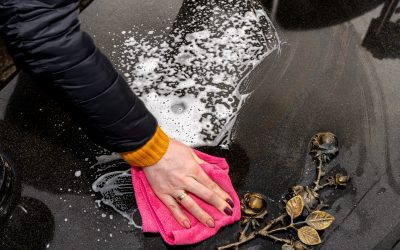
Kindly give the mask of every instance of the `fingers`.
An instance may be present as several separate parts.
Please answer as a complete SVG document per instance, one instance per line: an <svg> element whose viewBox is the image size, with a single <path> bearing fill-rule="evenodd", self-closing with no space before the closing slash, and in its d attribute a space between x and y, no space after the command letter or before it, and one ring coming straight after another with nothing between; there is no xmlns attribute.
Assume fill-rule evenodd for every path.
<svg viewBox="0 0 400 250"><path fill-rule="evenodd" d="M211 228L215 227L214 221L212 217L208 214L188 195L186 195L180 202L180 204L186 208L194 217L206 226ZM176 197L178 196L182 193L178 193L177 192Z"/></svg>
<svg viewBox="0 0 400 250"><path fill-rule="evenodd" d="M222 199L227 203L228 203L231 208L235 207L231 197L214 182L202 169L199 170L193 178L213 192L215 193Z"/></svg>
<svg viewBox="0 0 400 250"><path fill-rule="evenodd" d="M174 217L182 227L184 227L188 229L191 227L190 221L187 217L183 212L176 200L172 197L168 195L163 195L159 197L162 202L168 207Z"/></svg>
<svg viewBox="0 0 400 250"><path fill-rule="evenodd" d="M194 179L192 179L186 189L188 191L192 193L206 202L212 205L216 208L222 213L226 215L231 216L233 212L232 212L230 204L222 197L215 192L209 189Z"/></svg>

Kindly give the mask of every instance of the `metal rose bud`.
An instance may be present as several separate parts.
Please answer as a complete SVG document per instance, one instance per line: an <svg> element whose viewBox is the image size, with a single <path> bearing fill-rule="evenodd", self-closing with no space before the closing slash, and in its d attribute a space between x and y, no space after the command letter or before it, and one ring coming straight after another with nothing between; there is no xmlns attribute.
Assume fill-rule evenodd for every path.
<svg viewBox="0 0 400 250"><path fill-rule="evenodd" d="M300 185L295 185L291 187L290 188L290 192L291 192L296 195L298 195L302 192L304 191L305 187Z"/></svg>
<svg viewBox="0 0 400 250"><path fill-rule="evenodd" d="M339 173L335 175L335 184L338 185L344 186L350 181L350 177Z"/></svg>
<svg viewBox="0 0 400 250"><path fill-rule="evenodd" d="M241 200L241 209L245 217L255 218L266 214L267 210L266 209L266 199L263 195L256 193L245 193Z"/></svg>
<svg viewBox="0 0 400 250"><path fill-rule="evenodd" d="M310 188L299 185L296 185L290 188L290 189L292 193L292 196L299 195L303 200L304 204L308 209L312 209L316 207L319 203L319 194Z"/></svg>
<svg viewBox="0 0 400 250"><path fill-rule="evenodd" d="M313 190L308 187L307 186L304 193L302 196L304 202L306 207L307 207L310 209L314 209L319 203L319 194Z"/></svg>
<svg viewBox="0 0 400 250"><path fill-rule="evenodd" d="M334 134L329 132L324 132L326 133L318 133L314 135L311 139L310 146L310 154L315 158L321 159L322 161L326 163L328 162L336 156L339 150L338 149L339 144L337 138Z"/></svg>

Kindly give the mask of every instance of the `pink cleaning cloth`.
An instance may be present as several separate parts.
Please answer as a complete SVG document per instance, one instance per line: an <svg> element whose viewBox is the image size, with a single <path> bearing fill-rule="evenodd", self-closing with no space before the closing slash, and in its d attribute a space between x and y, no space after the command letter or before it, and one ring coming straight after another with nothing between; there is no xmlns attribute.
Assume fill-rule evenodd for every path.
<svg viewBox="0 0 400 250"><path fill-rule="evenodd" d="M225 159L211 156L201 152L195 151L198 157L207 163L200 165L208 175L212 179L224 190L229 194L232 199L234 204L233 213L231 216L225 215L215 208L194 195L189 194L199 205L207 213L214 218L215 228L210 228L205 226L183 208L182 209L189 219L192 227L188 229L181 226L173 217L169 210L155 194L151 188L141 168L135 167L131 167L132 180L137 204L142 220L142 232L159 232L166 243L173 245L185 245L197 243L210 237L216 234L221 227L231 224L240 219L240 201L233 187L230 179L228 175L229 167Z"/></svg>

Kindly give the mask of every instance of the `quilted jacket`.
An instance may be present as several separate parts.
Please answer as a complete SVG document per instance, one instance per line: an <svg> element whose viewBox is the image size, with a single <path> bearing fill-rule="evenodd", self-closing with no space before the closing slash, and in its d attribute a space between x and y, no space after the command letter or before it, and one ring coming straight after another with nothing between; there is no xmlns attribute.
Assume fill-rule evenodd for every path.
<svg viewBox="0 0 400 250"><path fill-rule="evenodd" d="M32 75L36 82L51 90L52 95L64 106L79 125L83 127L88 136L95 142L111 151L120 152L134 151L142 147L155 135L158 128L157 122L153 115L147 110L143 103L131 90L127 83L115 69L110 62L95 45L89 35L81 30L78 18L77 0L0 0L0 33L6 41L8 49L19 68Z"/></svg>

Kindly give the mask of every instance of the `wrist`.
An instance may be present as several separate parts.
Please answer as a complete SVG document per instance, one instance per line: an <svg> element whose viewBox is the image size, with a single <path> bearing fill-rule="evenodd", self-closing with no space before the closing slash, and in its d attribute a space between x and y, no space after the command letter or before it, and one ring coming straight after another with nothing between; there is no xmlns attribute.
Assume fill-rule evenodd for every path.
<svg viewBox="0 0 400 250"><path fill-rule="evenodd" d="M167 150L169 145L169 139L167 135L163 132L158 125L154 134L147 143L140 148L136 150L127 152L120 153L121 157L128 163L132 166L143 167L150 166L155 164L163 157Z"/></svg>

